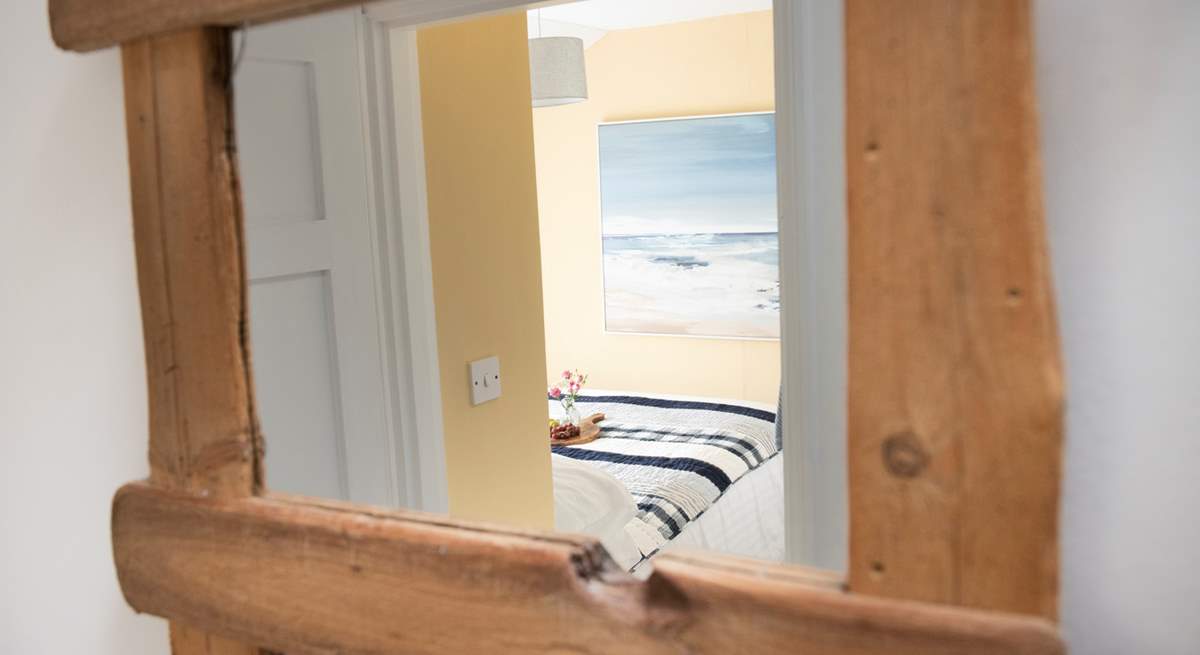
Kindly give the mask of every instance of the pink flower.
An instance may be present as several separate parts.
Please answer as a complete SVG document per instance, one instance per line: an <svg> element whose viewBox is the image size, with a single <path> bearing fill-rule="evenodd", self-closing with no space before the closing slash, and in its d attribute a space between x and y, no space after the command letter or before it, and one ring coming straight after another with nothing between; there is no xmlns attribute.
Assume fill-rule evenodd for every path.
<svg viewBox="0 0 1200 655"><path fill-rule="evenodd" d="M562 393L561 389L558 386L554 386L549 389L549 396L554 399L557 399L561 397Z"/></svg>
<svg viewBox="0 0 1200 655"><path fill-rule="evenodd" d="M569 370L565 370L564 372L563 370L562 376L564 380L569 380L571 377L571 373Z"/></svg>

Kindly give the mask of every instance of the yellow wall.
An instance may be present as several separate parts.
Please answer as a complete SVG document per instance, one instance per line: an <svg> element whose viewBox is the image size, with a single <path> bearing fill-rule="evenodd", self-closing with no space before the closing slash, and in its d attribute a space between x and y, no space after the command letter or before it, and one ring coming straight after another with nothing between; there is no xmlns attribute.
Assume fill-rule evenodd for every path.
<svg viewBox="0 0 1200 655"><path fill-rule="evenodd" d="M525 15L520 13L422 29L418 38L430 234L442 394L450 512L455 516L543 528L553 527L552 488L546 430L545 370L539 242ZM470 405L468 361L492 355L500 357L503 397L479 406Z"/></svg>
<svg viewBox="0 0 1200 655"><path fill-rule="evenodd" d="M547 352L548 378L565 368L579 368L591 375L591 387L715 396L775 402L779 388L779 341L752 341L604 334L597 155L597 123L610 121L773 110L772 12L766 11L609 33L586 51L589 100L578 104L534 110Z"/></svg>

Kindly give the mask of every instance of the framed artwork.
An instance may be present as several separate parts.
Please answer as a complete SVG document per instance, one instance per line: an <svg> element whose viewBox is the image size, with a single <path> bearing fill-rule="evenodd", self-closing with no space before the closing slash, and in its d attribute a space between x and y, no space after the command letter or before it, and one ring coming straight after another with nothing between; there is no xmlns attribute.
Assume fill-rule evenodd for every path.
<svg viewBox="0 0 1200 655"><path fill-rule="evenodd" d="M598 125L605 329L611 332L740 338L779 338L779 290L774 113L768 112L621 122Z"/></svg>

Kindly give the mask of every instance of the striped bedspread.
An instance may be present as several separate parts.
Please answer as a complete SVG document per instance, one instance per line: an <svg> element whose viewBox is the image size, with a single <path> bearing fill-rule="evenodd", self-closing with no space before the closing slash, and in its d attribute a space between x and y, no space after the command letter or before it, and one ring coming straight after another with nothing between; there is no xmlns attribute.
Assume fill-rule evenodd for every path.
<svg viewBox="0 0 1200 655"><path fill-rule="evenodd" d="M600 439L584 445L552 448L553 452L598 466L622 482L633 496L638 512L625 529L645 558L652 556L715 502L734 482L778 453L775 439L774 412L727 402L670 399L632 395L598 395L581 395L578 404L582 416L604 412ZM557 401L551 401L551 415L561 414L555 411Z"/></svg>

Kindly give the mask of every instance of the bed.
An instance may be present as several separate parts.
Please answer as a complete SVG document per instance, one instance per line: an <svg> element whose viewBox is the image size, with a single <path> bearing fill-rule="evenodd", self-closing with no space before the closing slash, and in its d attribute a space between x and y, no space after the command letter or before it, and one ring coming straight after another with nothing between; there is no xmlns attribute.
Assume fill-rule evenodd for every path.
<svg viewBox="0 0 1200 655"><path fill-rule="evenodd" d="M605 413L598 440L583 445L552 447L556 521L556 529L599 537L618 563L635 572L659 553L679 549L701 549L775 561L783 560L783 457L775 432L775 407L758 403L709 398L593 390L581 395L577 404L582 415ZM551 415L561 414L556 401L550 400Z"/></svg>

